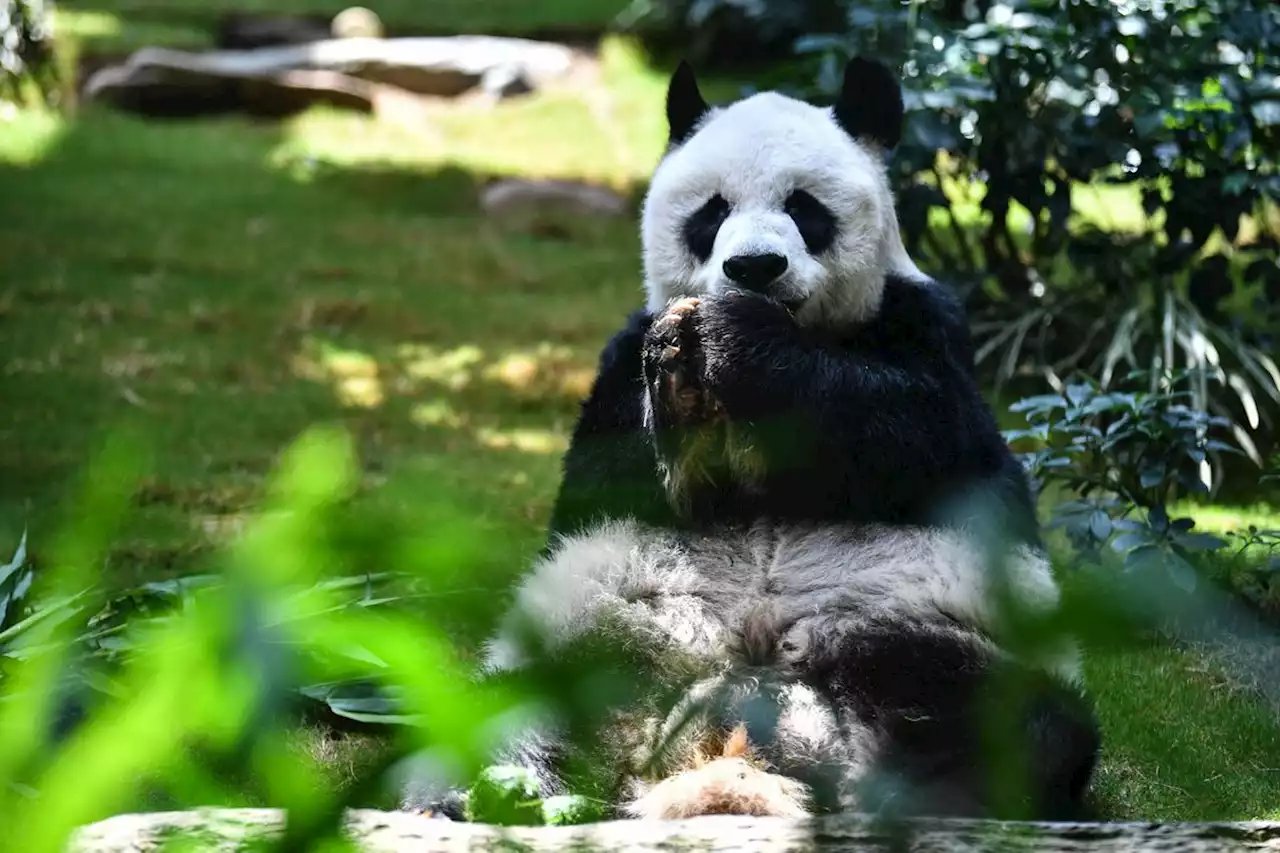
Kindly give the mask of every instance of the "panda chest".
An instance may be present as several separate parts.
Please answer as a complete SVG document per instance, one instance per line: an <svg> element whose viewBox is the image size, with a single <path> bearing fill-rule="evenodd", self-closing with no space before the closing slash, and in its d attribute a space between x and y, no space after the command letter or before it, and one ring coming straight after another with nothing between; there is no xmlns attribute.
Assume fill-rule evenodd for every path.
<svg viewBox="0 0 1280 853"><path fill-rule="evenodd" d="M758 619L765 610L784 622L793 622L807 615L849 609L884 594L886 556L861 546L837 531L816 531L797 532L783 531L754 532L750 535L709 538L684 546L672 566L680 582L671 584L662 592L698 600L706 613L732 632L743 628L746 621Z"/></svg>

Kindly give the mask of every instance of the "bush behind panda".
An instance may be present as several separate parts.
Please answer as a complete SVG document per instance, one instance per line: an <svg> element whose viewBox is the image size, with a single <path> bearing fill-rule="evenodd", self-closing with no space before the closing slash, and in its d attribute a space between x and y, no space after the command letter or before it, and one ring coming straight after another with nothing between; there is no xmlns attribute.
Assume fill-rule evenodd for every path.
<svg viewBox="0 0 1280 853"><path fill-rule="evenodd" d="M904 117L900 84L887 67L854 58L833 107L823 108L768 91L716 108L705 102L691 68L682 64L671 79L666 104L671 139L642 207L642 245L648 302L607 345L571 442L545 552L517 590L510 623L488 645L485 673L517 672L530 659L516 626L530 620L556 651L598 637L625 637L641 682L684 698L671 708L656 701L622 710L599 739L615 769L620 813L646 817L644 766L659 777L680 763L660 758L686 716L685 738L745 725L769 771L804 784L815 811L896 809L915 814L1068 818L1080 815L1100 744L1096 720L1083 694L1075 649L1068 643L1032 660L1001 647L992 578L971 506L981 506L1013 540L1006 580L1023 605L1051 610L1059 595L1043 552L1030 487L977 386L966 319L955 295L919 271L903 247L883 159L899 140ZM992 687L996 676L1019 677L1026 697L996 732L1000 745L1023 752L1024 783L1017 804L995 797L985 775L983 724L1001 704ZM515 734L502 756L533 769L545 795L563 793L567 743L555 724ZM410 786L404 807L457 815L457 796L441 798L432 786Z"/></svg>

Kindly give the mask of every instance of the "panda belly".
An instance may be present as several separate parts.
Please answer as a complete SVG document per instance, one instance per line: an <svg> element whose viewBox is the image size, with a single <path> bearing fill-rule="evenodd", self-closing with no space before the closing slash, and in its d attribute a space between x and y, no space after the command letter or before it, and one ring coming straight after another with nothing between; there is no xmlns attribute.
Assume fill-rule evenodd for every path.
<svg viewBox="0 0 1280 853"><path fill-rule="evenodd" d="M829 646L868 623L894 622L957 625L983 633L993 625L988 576L979 547L963 533L948 530L867 525L799 525L764 523L692 534L653 529L628 521L615 521L565 539L532 570L517 592L514 610L534 620L554 646L575 640L608 620L662 648L676 650L712 665L758 662L772 653L791 663L813 653L815 643ZM1008 559L1006 579L1025 603L1052 607L1058 592L1046 560L1026 550ZM491 667L515 666L518 651L500 639L491 648ZM1074 681L1076 664L1069 649L1049 665Z"/></svg>

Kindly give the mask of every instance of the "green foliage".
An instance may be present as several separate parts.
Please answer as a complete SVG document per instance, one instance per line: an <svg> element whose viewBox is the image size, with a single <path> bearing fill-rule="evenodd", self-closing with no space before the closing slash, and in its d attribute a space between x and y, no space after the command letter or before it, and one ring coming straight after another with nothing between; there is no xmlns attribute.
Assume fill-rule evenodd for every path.
<svg viewBox="0 0 1280 853"><path fill-rule="evenodd" d="M51 5L43 0L0 0L0 101L25 102L32 96L46 100L55 92L56 74L51 25Z"/></svg>
<svg viewBox="0 0 1280 853"><path fill-rule="evenodd" d="M1053 507L1049 528L1062 529L1077 553L1096 562L1105 547L1121 556L1126 572L1161 571L1177 586L1187 591L1195 590L1201 554L1226 552L1235 542L1239 553L1250 552L1248 560L1233 563L1232 584L1254 601L1266 602L1277 577L1276 533L1255 528L1223 537L1195 530L1194 518L1170 516L1169 506L1183 496L1207 493L1213 458L1240 451L1222 437L1230 422L1188 406L1189 392L1175 390L1177 377L1163 376L1148 384L1150 390L1104 390L1098 381L1087 379L1067 385L1060 393L1026 398L1010 408L1026 416L1030 427L1006 433L1011 442L1033 442L1033 449L1023 455L1030 473L1040 486L1072 498ZM1146 374L1131 374L1127 380L1148 379Z"/></svg>
<svg viewBox="0 0 1280 853"><path fill-rule="evenodd" d="M56 542L48 566L36 571L35 596L22 621L5 631L0 686L0 819L18 850L57 850L72 827L141 805L158 792L175 802L241 802L249 796L289 809L288 845L331 835L345 801L323 787L315 764L288 759L288 726L310 685L367 681L395 692L401 715L430 721L428 725L398 728L389 758L360 783L379 785L390 761L410 750L432 747L468 777L480 770L487 752L484 724L518 701L518 692L497 687L477 688L451 640L438 631L429 606L410 609L393 606L411 597L415 580L447 599L449 579L474 553L466 520L456 518L412 539L394 537L380 544L356 533L387 530L349 506L354 471L350 448L342 434L321 430L306 435L288 452L273 483L270 504L240 541L224 555L214 575L107 596L94 581L95 570L138 478L136 455L124 447L98 465L73 527ZM371 550L373 558L395 564L406 586L381 587L357 565ZM335 702L332 690L321 697L336 711L358 719L349 697ZM228 781L218 768L243 768Z"/></svg>
<svg viewBox="0 0 1280 853"><path fill-rule="evenodd" d="M32 568L28 562L26 553L27 535L25 530L14 555L8 563L0 567L0 643L4 642L17 620L20 605L30 588L34 577Z"/></svg>
<svg viewBox="0 0 1280 853"><path fill-rule="evenodd" d="M541 803L537 795L537 782L531 773L521 767L503 765L487 768L470 788L467 800L467 818L474 822L484 822L500 825L537 825L542 824Z"/></svg>
<svg viewBox="0 0 1280 853"><path fill-rule="evenodd" d="M1264 0L1220 0L1155 4L1021 0L972 6L958 16L950 3L855 4L848 31L835 39L810 39L800 47L823 57L817 88L832 91L834 60L851 51L872 51L901 63L907 80L910 132L893 163L908 246L968 289L980 357L997 383L1023 376L1085 372L1109 384L1120 367L1168 372L1181 364L1196 368L1198 381L1188 383L1195 405L1246 427L1236 436L1260 464L1246 430L1268 431L1280 403L1280 375L1273 358L1280 291L1277 152L1280 148L1280 8ZM1141 195L1143 215L1137 222L1117 223L1106 209L1088 221L1079 214L1085 185L1125 187Z"/></svg>
<svg viewBox="0 0 1280 853"><path fill-rule="evenodd" d="M486 768L469 790L466 805L467 819L474 822L505 826L576 825L599 821L605 818L605 811L600 802L580 795L565 795L541 798L537 794L536 781L528 770L517 766L500 765Z"/></svg>
<svg viewBox="0 0 1280 853"><path fill-rule="evenodd" d="M757 67L762 59L776 59L789 55L794 40L824 24L834 26L843 20L844 12L840 0L772 0L768 2L742 2L738 0L632 0L620 21L631 32L639 36L653 49L674 51L705 69L747 64Z"/></svg>

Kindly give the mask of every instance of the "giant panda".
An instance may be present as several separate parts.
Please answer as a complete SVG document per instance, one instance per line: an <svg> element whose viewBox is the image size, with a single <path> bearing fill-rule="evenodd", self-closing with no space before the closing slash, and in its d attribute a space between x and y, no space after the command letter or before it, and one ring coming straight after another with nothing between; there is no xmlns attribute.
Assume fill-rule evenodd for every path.
<svg viewBox="0 0 1280 853"><path fill-rule="evenodd" d="M661 766L660 737L745 724L772 772L805 784L816 810L997 817L1070 818L1082 815L1100 744L1099 727L1083 686L1078 653L1069 641L1023 656L1004 646L983 523L994 519L1010 544L1000 576L1024 605L1052 611L1059 594L1042 547L1031 489L975 382L973 352L961 303L945 286L922 273L904 250L884 161L900 139L905 115L899 81L882 63L858 57L848 62L835 104L822 107L769 91L716 107L705 101L691 67L682 63L670 80L666 102L669 142L643 202L641 232L647 301L607 345L571 440L545 550L516 589L508 621L487 644L484 677L521 671L532 652L521 626L535 626L552 656L581 642L623 638L639 682L656 698L619 710L597 737L611 769L618 815L642 816L643 772ZM999 743L1020 751L1024 780L1015 803L991 793L982 752L996 676L1017 676L1027 699L1000 722ZM524 764L547 796L565 791L567 740L555 719L512 732L494 759ZM458 817L460 796L420 782L405 789L404 808Z"/></svg>

